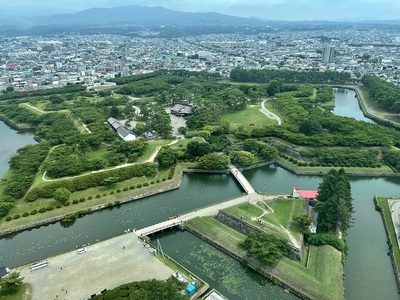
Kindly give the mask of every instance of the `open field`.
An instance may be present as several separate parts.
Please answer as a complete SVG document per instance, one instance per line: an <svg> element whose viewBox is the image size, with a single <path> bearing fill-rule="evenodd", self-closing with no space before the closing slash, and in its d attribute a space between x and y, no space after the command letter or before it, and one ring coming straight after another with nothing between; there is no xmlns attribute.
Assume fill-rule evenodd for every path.
<svg viewBox="0 0 400 300"><path fill-rule="evenodd" d="M262 113L258 110L262 107L259 105L251 105L242 110L225 114L221 117L226 120L230 123L231 127L236 129L240 126L245 126L243 127L249 129L257 128L261 128L268 125L272 125L277 124L277 122L268 118Z"/></svg>

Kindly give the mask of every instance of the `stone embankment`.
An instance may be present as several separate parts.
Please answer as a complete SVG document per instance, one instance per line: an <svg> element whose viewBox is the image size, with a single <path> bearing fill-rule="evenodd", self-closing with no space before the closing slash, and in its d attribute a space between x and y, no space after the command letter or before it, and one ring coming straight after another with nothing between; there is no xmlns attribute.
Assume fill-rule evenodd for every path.
<svg viewBox="0 0 400 300"><path fill-rule="evenodd" d="M36 129L36 127L34 126L24 126L18 125L6 117L2 115L0 115L0 120L4 122L9 126L14 129L18 131L31 131Z"/></svg>
<svg viewBox="0 0 400 300"><path fill-rule="evenodd" d="M389 231L388 226L392 226L391 220L387 220L385 217L383 209L378 203L377 198L377 196L374 196L373 199L375 207L375 208L381 215L385 230L387 237L387 242L389 246L389 253L395 277L396 283L398 289L398 293L400 293L400 282L399 269L395 261L394 255L392 247L393 247L392 243L390 239ZM397 246L397 242L395 246L396 248Z"/></svg>

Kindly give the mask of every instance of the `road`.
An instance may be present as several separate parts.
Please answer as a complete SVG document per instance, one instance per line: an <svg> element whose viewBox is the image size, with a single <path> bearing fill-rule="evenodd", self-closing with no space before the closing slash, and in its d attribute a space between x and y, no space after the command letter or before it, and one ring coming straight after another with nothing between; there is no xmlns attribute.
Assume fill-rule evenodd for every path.
<svg viewBox="0 0 400 300"><path fill-rule="evenodd" d="M260 109L260 113L261 112L267 116L269 118L277 121L278 123L279 126L280 124L281 126L282 122L281 118L267 109L265 107L265 102L268 100L264 98L261 104L262 108Z"/></svg>

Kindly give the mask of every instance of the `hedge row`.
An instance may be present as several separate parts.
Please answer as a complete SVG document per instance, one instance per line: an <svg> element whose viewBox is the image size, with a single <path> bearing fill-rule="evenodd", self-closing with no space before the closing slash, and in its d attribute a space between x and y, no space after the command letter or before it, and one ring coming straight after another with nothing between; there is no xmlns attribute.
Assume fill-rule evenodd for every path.
<svg viewBox="0 0 400 300"><path fill-rule="evenodd" d="M279 156L299 166L321 167L319 166L326 167L362 167L369 168L367 167L374 168L380 168L382 165L378 163L360 163L362 162L356 163L326 163L312 162L308 162L300 161L292 157L287 156L289 155L283 154L281 153Z"/></svg>
<svg viewBox="0 0 400 300"><path fill-rule="evenodd" d="M39 198L52 198L56 189L63 187L72 192L83 190L94 187L100 186L107 177L118 177L120 182L135 177L155 175L156 169L156 164L150 163L144 163L146 164L134 165L123 168L115 169L107 171L90 174L84 176L66 180L62 180L48 184L42 187L32 188L25 197L25 200L31 202Z"/></svg>

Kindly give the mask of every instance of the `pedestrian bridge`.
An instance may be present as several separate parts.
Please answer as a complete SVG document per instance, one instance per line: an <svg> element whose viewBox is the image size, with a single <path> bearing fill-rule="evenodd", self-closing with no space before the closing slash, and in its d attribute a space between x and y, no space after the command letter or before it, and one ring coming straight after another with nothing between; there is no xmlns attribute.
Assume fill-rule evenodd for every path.
<svg viewBox="0 0 400 300"><path fill-rule="evenodd" d="M229 168L231 172L247 194L252 194L256 193L256 192L249 182L247 180L240 171L237 167L231 164Z"/></svg>
<svg viewBox="0 0 400 300"><path fill-rule="evenodd" d="M183 221L179 219L175 218L167 221L161 222L157 224L152 225L136 231L136 234L139 236L144 236L148 235L161 231L165 229L171 228L179 225L183 223Z"/></svg>

